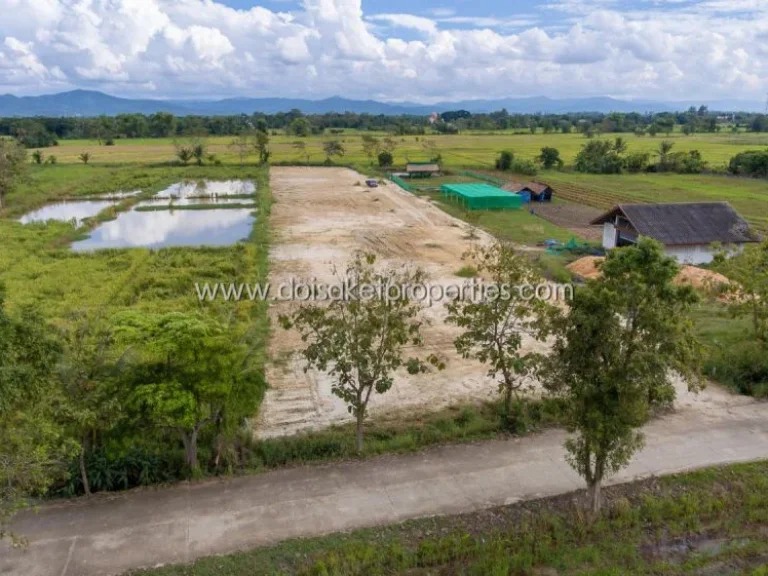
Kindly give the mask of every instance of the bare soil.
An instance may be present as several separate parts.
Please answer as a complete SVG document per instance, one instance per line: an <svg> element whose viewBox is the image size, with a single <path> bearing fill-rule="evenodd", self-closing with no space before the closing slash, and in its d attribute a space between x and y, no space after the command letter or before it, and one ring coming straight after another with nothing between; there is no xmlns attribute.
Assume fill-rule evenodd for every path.
<svg viewBox="0 0 768 576"><path fill-rule="evenodd" d="M333 266L342 269L358 250L376 253L382 265L408 265L421 267L429 274L431 283L460 284L466 281L455 274L465 263L461 256L476 242L490 242L493 238L478 229L476 239L470 239L466 223L447 215L425 198L418 197L389 182L372 190L364 186L364 176L345 168L293 167L272 167L271 184L275 202L272 209L271 222L274 238L270 254L270 282L274 293L277 286L295 279L336 284ZM270 386L254 427L259 437L281 436L299 431L324 428L335 423L352 420L344 403L331 393L332 380L325 374L312 370L307 372L298 352L304 345L296 332L283 330L277 321L278 315L296 308L300 301L273 301L269 309L273 330L268 352L267 378ZM423 330L424 349L408 351L408 356L438 353L447 360L447 370L412 376L403 370L396 374L393 387L385 394L372 396L370 407L371 416L405 418L459 403L487 400L498 396L497 384L487 376L487 366L457 356L453 344L459 329L444 322L446 312L443 303L436 303L423 311L430 324ZM715 385L698 394L691 392L678 380L676 405L683 418L686 412L717 418L728 415L734 407L752 403L752 399L736 396ZM547 345L528 338L523 343L523 351L541 351Z"/></svg>
<svg viewBox="0 0 768 576"><path fill-rule="evenodd" d="M555 203L532 203L531 207L538 216L556 225L567 229L588 240L599 241L602 237L602 228L590 225L591 221L601 215L604 211L591 207L569 202L559 202Z"/></svg>
<svg viewBox="0 0 768 576"><path fill-rule="evenodd" d="M270 252L271 287L298 278L334 283L333 267L343 268L357 250L375 253L382 265L413 265L428 272L430 284L462 284L466 281L455 274L465 264L461 257L474 243L490 241L490 237L478 230L478 239L470 239L466 224L444 213L424 198L418 198L390 182L373 189L365 188L363 176L349 169L332 168L276 167L271 170L271 186L275 200L270 223L276 236ZM301 304L297 302L273 302L270 311L274 328L269 349L271 362L266 373L270 386L260 412L257 434L264 437L287 434L350 419L345 404L331 394L331 381L327 375L314 371L304 372L304 363L296 353L303 345L295 331L286 331L277 326L276 317ZM436 303L423 311L430 324L423 330L425 348L413 351L413 355L441 354L449 361L447 370L416 376L408 375L405 370L397 374L392 389L383 395L374 395L370 403L371 415L405 409L430 410L468 400L487 400L496 393L496 386L486 375L487 368L477 362L464 360L454 351L453 342L459 330L444 323L445 309L442 303ZM531 347L538 345L532 340L525 344Z"/></svg>

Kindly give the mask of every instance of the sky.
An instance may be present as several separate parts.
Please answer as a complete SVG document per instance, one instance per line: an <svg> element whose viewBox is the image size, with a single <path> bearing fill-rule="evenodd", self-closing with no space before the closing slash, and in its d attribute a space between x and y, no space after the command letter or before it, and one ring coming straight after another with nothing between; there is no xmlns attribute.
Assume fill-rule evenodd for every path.
<svg viewBox="0 0 768 576"><path fill-rule="evenodd" d="M765 100L768 89L768 0L428 0L0 0L0 94L37 95L79 88L104 91L122 97L173 98L288 97L317 99L338 95L350 98L429 103L448 100L508 98L545 95L555 98L598 96L661 101L726 99Z"/></svg>

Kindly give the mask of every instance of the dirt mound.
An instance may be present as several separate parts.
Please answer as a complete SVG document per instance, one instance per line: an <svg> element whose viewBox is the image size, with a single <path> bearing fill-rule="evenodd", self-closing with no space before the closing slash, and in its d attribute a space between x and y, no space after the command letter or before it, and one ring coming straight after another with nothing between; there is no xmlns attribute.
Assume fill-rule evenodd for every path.
<svg viewBox="0 0 768 576"><path fill-rule="evenodd" d="M730 283L727 277L715 272L700 268L688 265L683 265L678 275L675 277L674 282L679 285L690 285L697 289L714 289L722 285L726 285ZM567 269L576 275L584 279L593 279L599 277L601 274L597 264L605 259L601 257L584 257L573 262L567 266Z"/></svg>
<svg viewBox="0 0 768 576"><path fill-rule="evenodd" d="M598 268L598 263L604 261L603 257L586 256L567 265L567 269L574 274L584 279L593 279L600 276L600 271Z"/></svg>
<svg viewBox="0 0 768 576"><path fill-rule="evenodd" d="M681 285L690 285L698 289L713 289L720 285L727 285L730 283L727 277L715 272L692 266L684 265L675 279L675 283Z"/></svg>

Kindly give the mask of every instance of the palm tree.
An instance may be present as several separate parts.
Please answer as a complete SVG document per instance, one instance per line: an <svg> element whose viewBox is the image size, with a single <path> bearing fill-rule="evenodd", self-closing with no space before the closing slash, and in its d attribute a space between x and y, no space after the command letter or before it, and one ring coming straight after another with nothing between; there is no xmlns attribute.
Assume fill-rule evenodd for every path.
<svg viewBox="0 0 768 576"><path fill-rule="evenodd" d="M669 155L674 146L673 142L667 140L663 140L659 145L658 150L659 162L659 166L662 170L666 169L668 162Z"/></svg>
<svg viewBox="0 0 768 576"><path fill-rule="evenodd" d="M621 137L616 137L613 145L614 151L618 154L622 154L626 152L628 148L628 144L625 138Z"/></svg>

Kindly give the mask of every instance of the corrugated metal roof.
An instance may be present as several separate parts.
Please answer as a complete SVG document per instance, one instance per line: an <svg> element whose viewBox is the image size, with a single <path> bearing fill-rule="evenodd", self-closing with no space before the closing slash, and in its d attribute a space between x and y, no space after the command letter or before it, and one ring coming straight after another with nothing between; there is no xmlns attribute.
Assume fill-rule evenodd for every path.
<svg viewBox="0 0 768 576"><path fill-rule="evenodd" d="M726 201L705 203L621 204L593 221L592 224L601 224L614 219L617 214L622 214L640 235L656 239L666 245L698 245L716 242L727 244L753 242L758 240L750 231L748 224Z"/></svg>

